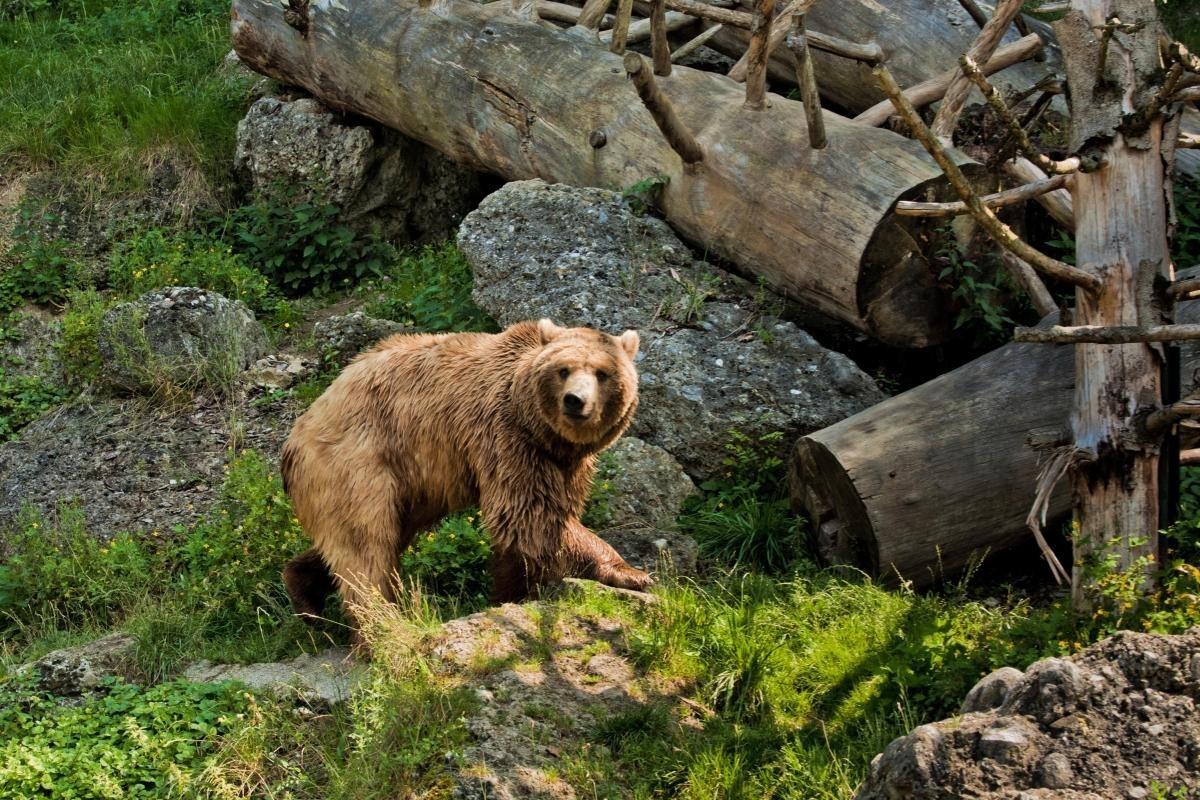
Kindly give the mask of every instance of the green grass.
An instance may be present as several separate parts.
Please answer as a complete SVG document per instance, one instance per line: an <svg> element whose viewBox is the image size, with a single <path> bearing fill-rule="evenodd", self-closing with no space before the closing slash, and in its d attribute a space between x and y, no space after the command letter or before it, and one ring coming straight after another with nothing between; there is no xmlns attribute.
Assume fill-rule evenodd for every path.
<svg viewBox="0 0 1200 800"><path fill-rule="evenodd" d="M232 159L235 126L245 107L246 82L216 72L228 48L228 4L214 0L66 0L60 3L6 2L0 17L0 164L24 163L35 169L51 169L101 180L114 189L135 188L144 183L148 169L163 158L174 157L208 181L224 173Z"/></svg>

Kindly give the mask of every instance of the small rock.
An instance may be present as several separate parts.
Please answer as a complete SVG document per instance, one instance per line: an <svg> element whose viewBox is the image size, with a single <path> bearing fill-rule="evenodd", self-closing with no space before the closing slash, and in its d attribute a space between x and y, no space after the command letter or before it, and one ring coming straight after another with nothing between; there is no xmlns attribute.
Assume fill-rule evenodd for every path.
<svg viewBox="0 0 1200 800"><path fill-rule="evenodd" d="M308 376L312 371L311 366L299 356L281 354L279 355L270 355L255 361L243 375L243 380L249 385L268 390L276 390L285 389Z"/></svg>
<svg viewBox="0 0 1200 800"><path fill-rule="evenodd" d="M340 366L345 366L358 354L372 347L381 340L406 330L405 326L391 320L375 318L358 311L350 314L330 317L316 324L314 328L314 339L322 356Z"/></svg>
<svg viewBox="0 0 1200 800"><path fill-rule="evenodd" d="M1073 773L1070 761L1064 753L1052 752L1045 757L1040 765L1039 774L1040 783L1043 787L1053 789L1065 789L1070 787L1073 777Z"/></svg>
<svg viewBox="0 0 1200 800"><path fill-rule="evenodd" d="M985 731L982 735L979 742L979 749L982 756L999 761L1006 761L1015 760L1029 744L1029 738L1021 731L1014 728L1003 728Z"/></svg>
<svg viewBox="0 0 1200 800"><path fill-rule="evenodd" d="M43 690L59 696L74 696L96 688L107 678L117 676L132 656L136 641L131 635L117 632L80 646L56 650L31 663L19 668L19 672L31 671L38 673L38 684Z"/></svg>
<svg viewBox="0 0 1200 800"><path fill-rule="evenodd" d="M207 661L196 662L186 668L183 678L197 683L214 683L226 681L238 681L251 688L269 690L281 696L294 695L307 704L331 707L347 699L354 684L361 675L361 670L355 669L349 658L349 651L343 648L332 648L316 655L304 654L288 661L239 665L214 664Z"/></svg>
<svg viewBox="0 0 1200 800"><path fill-rule="evenodd" d="M1024 673L1012 667L1001 667L983 678L971 689L961 706L960 713L964 714L990 710L1000 707L1004 702L1010 690L1022 680Z"/></svg>
<svg viewBox="0 0 1200 800"><path fill-rule="evenodd" d="M1125 795L1130 800L1142 800L1148 796L1149 792L1147 788L1139 786L1135 786L1126 790Z"/></svg>

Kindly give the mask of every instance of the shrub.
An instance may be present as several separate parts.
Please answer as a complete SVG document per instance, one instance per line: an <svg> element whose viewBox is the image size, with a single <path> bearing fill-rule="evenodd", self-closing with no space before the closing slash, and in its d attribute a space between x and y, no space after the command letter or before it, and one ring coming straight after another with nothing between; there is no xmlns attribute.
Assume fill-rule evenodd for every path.
<svg viewBox="0 0 1200 800"><path fill-rule="evenodd" d="M90 384L99 378L102 367L102 360L98 340L101 321L112 304L93 289L73 290L68 294L67 310L62 319L61 336L56 346L64 376L69 385L78 387Z"/></svg>
<svg viewBox="0 0 1200 800"><path fill-rule="evenodd" d="M737 431L732 431L727 446L728 453L721 476L701 484L703 495L689 500L679 520L681 529L695 538L703 554L727 564L761 569L772 572L782 572L794 565L800 554L799 520L791 513L783 482L783 464L777 453L783 433L771 433L754 440Z"/></svg>
<svg viewBox="0 0 1200 800"><path fill-rule="evenodd" d="M156 289L171 286L192 286L216 292L232 299L240 300L256 311L273 310L277 302L267 277L248 265L242 256L234 254L229 246L191 234L169 235L158 229L150 229L130 238L117 247L111 256L108 277L110 285L121 294L137 296Z"/></svg>
<svg viewBox="0 0 1200 800"><path fill-rule="evenodd" d="M490 541L479 520L477 510L454 515L446 519L434 530L419 536L401 558L400 573L405 579L415 579L428 590L449 599L476 606L486 601L490 590L491 577L488 568L490 553Z"/></svg>
<svg viewBox="0 0 1200 800"><path fill-rule="evenodd" d="M340 222L340 208L324 198L320 185L314 184L298 186L277 186L251 203L235 209L222 223L221 235L258 270L278 286L294 294L313 289L328 289L351 280L382 276L394 254L392 248L374 234L360 234Z"/></svg>
<svg viewBox="0 0 1200 800"><path fill-rule="evenodd" d="M418 251L405 254L394 263L383 280L370 288L380 291L380 296L365 307L366 313L432 331L493 331L497 329L493 321L476 306L471 298L472 274L466 259L452 242L436 246L428 246Z"/></svg>
<svg viewBox="0 0 1200 800"><path fill-rule="evenodd" d="M63 388L35 375L10 375L0 366L0 442L9 440L22 428L45 413L48 409L65 401L67 396Z"/></svg>

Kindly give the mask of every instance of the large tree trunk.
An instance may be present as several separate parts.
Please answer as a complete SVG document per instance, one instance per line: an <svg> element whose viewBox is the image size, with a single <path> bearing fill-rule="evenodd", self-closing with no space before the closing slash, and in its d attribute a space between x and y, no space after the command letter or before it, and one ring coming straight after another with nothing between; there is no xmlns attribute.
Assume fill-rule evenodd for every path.
<svg viewBox="0 0 1200 800"><path fill-rule="evenodd" d="M938 341L947 333L943 299L919 244L921 220L893 217L894 202L941 181L940 172L915 143L888 131L868 128L825 112L829 146L817 152L808 146L803 105L774 95L766 112L743 109L743 87L722 76L679 67L657 84L705 152L703 161L685 169L626 78L621 59L597 43L488 7L452 0L421 7L413 0L360 0L352 4L312 2L298 30L285 22L285 8L270 0L234 0L232 29L234 46L245 64L280 81L305 88L328 105L367 116L428 144L452 158L511 179L534 178L619 189L659 174L670 177L662 198L663 212L672 225L699 247L764 278L781 293L892 344L915 347Z"/></svg>
<svg viewBox="0 0 1200 800"><path fill-rule="evenodd" d="M1077 289L1075 324L1107 326L1159 324L1148 298L1155 276L1173 277L1166 233L1165 193L1169 191L1162 151L1163 117L1156 113L1149 125L1137 126L1131 116L1153 101L1160 81L1159 26L1154 0L1073 0L1071 10L1055 27L1064 54L1072 106L1071 150L1096 155L1106 163L1101 169L1076 175L1072 191L1076 222L1076 262L1092 270L1104 280L1098 295ZM1162 348L1149 344L1109 345L1084 344L1075 346L1075 394L1072 425L1076 447L1084 454L1072 472L1075 508L1073 600L1080 610L1090 607L1097 572L1137 567L1149 580L1158 551L1160 438L1140 434L1136 413L1162 403ZM1112 18L1141 28L1113 34L1102 73L1098 31Z"/></svg>
<svg viewBox="0 0 1200 800"><path fill-rule="evenodd" d="M798 441L790 467L793 509L806 520L822 561L833 564L850 564L883 581L893 583L903 579L920 586L961 571L974 558L1003 549L1030 536L1025 521L1034 500L1037 477L1044 456L1026 443L1031 434L1054 436L1067 428L1074 384L1071 349L1014 343L1000 348L964 366ZM1070 493L1065 481L1051 497L1050 516L1060 518L1070 510Z"/></svg>

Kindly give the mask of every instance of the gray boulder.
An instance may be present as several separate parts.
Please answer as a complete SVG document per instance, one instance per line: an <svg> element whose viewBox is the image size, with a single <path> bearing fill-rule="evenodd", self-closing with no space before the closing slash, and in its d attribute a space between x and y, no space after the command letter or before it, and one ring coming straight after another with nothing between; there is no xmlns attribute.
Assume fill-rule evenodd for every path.
<svg viewBox="0 0 1200 800"><path fill-rule="evenodd" d="M606 483L604 507L601 511L604 525L610 527L637 525L664 530L673 530L684 502L698 490L677 461L665 450L634 437L622 437L602 457L597 479Z"/></svg>
<svg viewBox="0 0 1200 800"><path fill-rule="evenodd" d="M874 762L857 795L857 800L928 800L957 797L999 800L1017 797L1125 798L1146 796L1154 784L1192 797L1200 787L1200 682L1200 628L1176 636L1122 632L1066 659L1048 658L1031 665L1023 674L1016 670L994 672L973 690L961 716L922 726L892 742ZM1054 792L1069 788L1070 795Z"/></svg>
<svg viewBox="0 0 1200 800"><path fill-rule="evenodd" d="M482 193L482 176L455 164L424 145L385 128L336 114L311 97L288 101L266 96L254 103L238 126L234 168L245 174L256 191L270 193L279 185L318 187L326 199L340 207L343 222L361 231L376 230L385 238L398 243L438 241L450 233Z"/></svg>
<svg viewBox="0 0 1200 800"><path fill-rule="evenodd" d="M235 681L245 684L248 688L270 691L279 696L292 697L312 707L329 708L346 700L357 680L361 678L363 670L357 666L346 648L332 648L317 654L302 654L288 661L245 664L217 664L207 661L195 662L185 669L183 677L187 680L200 683L213 683Z"/></svg>
<svg viewBox="0 0 1200 800"><path fill-rule="evenodd" d="M192 287L169 287L145 294L136 301L119 304L106 313L100 326L98 341L106 379L119 388L133 392L155 392L169 386L227 391L237 376L266 352L268 344L265 331L250 309L240 301L234 301L214 292Z"/></svg>
<svg viewBox="0 0 1200 800"><path fill-rule="evenodd" d="M359 311L348 314L332 316L314 325L314 339L322 358L339 366L345 366L359 353L373 346L381 340L406 329L403 324L390 320L371 317Z"/></svg>
<svg viewBox="0 0 1200 800"><path fill-rule="evenodd" d="M59 696L73 696L96 689L107 678L120 675L131 660L137 641L127 634L117 632L80 646L56 650L31 663L19 668L18 672L32 672L37 676L38 686L43 690Z"/></svg>
<svg viewBox="0 0 1200 800"><path fill-rule="evenodd" d="M798 436L822 428L883 399L874 381L843 355L828 350L803 331L767 312L763 294L743 281L695 259L663 221L635 214L615 191L554 185L535 180L510 183L488 197L463 222L456 241L474 270L474 301L504 326L524 319L550 317L560 324L592 326L615 334L631 327L640 330L642 343L638 359L641 401L631 433L670 452L695 479L718 475L728 454L726 444L734 430L755 440L780 431L779 454Z"/></svg>

